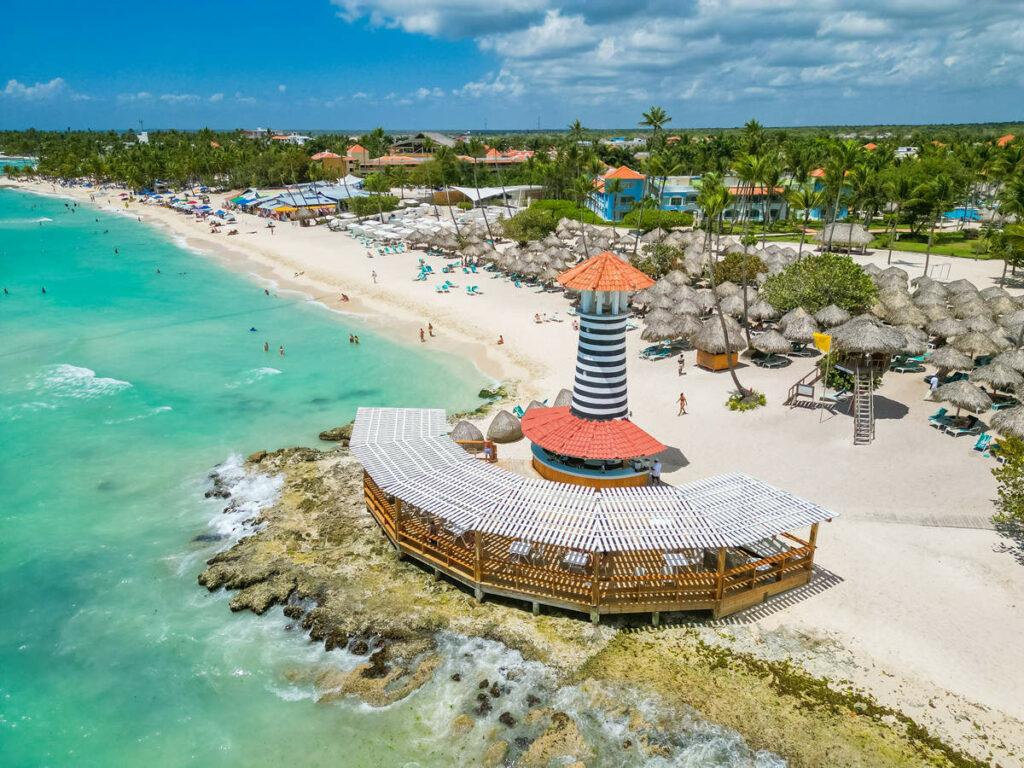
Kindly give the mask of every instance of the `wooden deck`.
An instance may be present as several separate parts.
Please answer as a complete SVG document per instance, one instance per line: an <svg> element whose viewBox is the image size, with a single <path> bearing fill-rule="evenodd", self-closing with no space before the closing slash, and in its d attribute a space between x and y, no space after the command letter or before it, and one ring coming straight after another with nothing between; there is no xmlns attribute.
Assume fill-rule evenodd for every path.
<svg viewBox="0 0 1024 768"><path fill-rule="evenodd" d="M367 508L397 550L472 588L478 600L488 593L529 601L536 612L541 604L588 613L594 622L603 614L636 613L680 611L708 610L717 618L757 604L769 596L807 583L811 578L818 523L812 524L809 542L786 533L774 539L778 553L762 557L745 548L588 552L515 540L509 537L448 526L443 519L387 494L364 471L364 494ZM513 555L515 548L530 550L524 555Z"/></svg>

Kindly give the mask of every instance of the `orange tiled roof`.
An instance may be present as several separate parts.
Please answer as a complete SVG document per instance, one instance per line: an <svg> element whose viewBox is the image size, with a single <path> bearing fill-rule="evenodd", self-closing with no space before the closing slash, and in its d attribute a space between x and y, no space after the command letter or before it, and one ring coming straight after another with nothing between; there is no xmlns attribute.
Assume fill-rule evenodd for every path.
<svg viewBox="0 0 1024 768"><path fill-rule="evenodd" d="M356 144L352 146L347 150L347 154L360 153L365 153L368 151L360 145Z"/></svg>
<svg viewBox="0 0 1024 768"><path fill-rule="evenodd" d="M996 142L998 146L1002 147L1011 142L1015 139L1015 135L1007 135L999 138Z"/></svg>
<svg viewBox="0 0 1024 768"><path fill-rule="evenodd" d="M811 177L819 178L823 178L825 176L825 172L823 168L814 169L810 174Z"/></svg>
<svg viewBox="0 0 1024 768"><path fill-rule="evenodd" d="M490 158L491 157L503 157L502 153L496 149L490 148L487 152L485 156Z"/></svg>
<svg viewBox="0 0 1024 768"><path fill-rule="evenodd" d="M578 290L603 291L617 291L638 290L654 285L654 280L641 271L635 268L610 252L606 251L579 264L559 275L558 280L564 286Z"/></svg>
<svg viewBox="0 0 1024 768"><path fill-rule="evenodd" d="M276 135L272 137L272 140L285 141L289 140L287 136L277 135Z"/></svg>
<svg viewBox="0 0 1024 768"><path fill-rule="evenodd" d="M521 425L524 435L534 443L554 453L580 458L613 460L628 459L659 453L667 448L633 423L625 419L594 421L581 418L572 414L568 406L530 409L524 416Z"/></svg>
<svg viewBox="0 0 1024 768"><path fill-rule="evenodd" d="M638 180L646 178L643 174L634 171L626 166L620 166L620 167L612 171L606 173L601 176L606 179L629 179Z"/></svg>
<svg viewBox="0 0 1024 768"><path fill-rule="evenodd" d="M864 145L864 148L869 151L875 149L878 145L872 142L867 143L869 144Z"/></svg>
<svg viewBox="0 0 1024 768"><path fill-rule="evenodd" d="M318 160L328 158L337 158L341 156L329 151L323 151L313 155L311 158L313 160Z"/></svg>

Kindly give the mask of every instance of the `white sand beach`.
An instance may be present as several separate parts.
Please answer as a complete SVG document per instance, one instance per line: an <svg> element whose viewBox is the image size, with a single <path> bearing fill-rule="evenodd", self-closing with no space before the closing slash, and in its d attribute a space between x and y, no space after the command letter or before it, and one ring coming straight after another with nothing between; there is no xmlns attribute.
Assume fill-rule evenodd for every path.
<svg viewBox="0 0 1024 768"><path fill-rule="evenodd" d="M994 461L972 450L974 438L953 438L928 427L927 418L937 407L923 398L928 388L920 374L887 374L876 396L876 439L868 446L854 446L852 417L844 412L783 406L788 388L815 364L810 358L777 371L746 364L737 372L743 384L766 393L768 406L748 413L730 412L724 404L733 386L728 372L712 373L695 367L695 353L686 353L685 375L679 376L674 358L651 362L636 356L645 344L637 331L629 334L630 400L633 420L674 450L664 464L664 478L673 484L729 471L743 471L839 512L818 534L817 579L806 588L778 596L762 606L716 623L716 632L735 635L735 641L757 651L767 637L786 633L796 639L793 658L814 672L869 689L881 702L900 709L944 738L980 757L992 756L1000 765L1024 765L1024 675L1018 659L1024 628L1024 541L1008 539L993 529ZM576 341L566 299L480 272L470 280L483 295L467 296L465 275L452 278L458 287L448 294L436 294L434 282L413 281L422 251L367 257L367 250L346 234L286 222L269 231L266 220L239 213L236 236L211 235L208 227L167 208L131 204L127 210L115 192L63 188L57 193L105 208L163 227L232 269L275 281L280 290L298 290L336 310L357 313L398 340L419 345L419 328L432 324L436 335L422 346L462 355L494 379L517 382L517 403L554 398L561 387L571 387ZM949 264L947 280L966 278L982 289L997 282L1003 263L932 256L932 264ZM524 442L499 448L503 462L514 468L526 467L529 446ZM892 261L915 276L923 271L924 255L897 252ZM50 185L2 182L15 188L51 194ZM679 391L686 393L689 414L676 416ZM885 252L855 258L885 266ZM534 322L537 313L563 321ZM440 259L428 258L438 272Z"/></svg>

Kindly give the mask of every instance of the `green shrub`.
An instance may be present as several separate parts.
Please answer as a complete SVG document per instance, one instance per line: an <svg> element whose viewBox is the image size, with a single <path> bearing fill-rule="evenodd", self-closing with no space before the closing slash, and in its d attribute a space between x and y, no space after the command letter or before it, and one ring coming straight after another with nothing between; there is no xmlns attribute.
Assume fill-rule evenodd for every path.
<svg viewBox="0 0 1024 768"><path fill-rule="evenodd" d="M865 312L871 305L878 291L869 277L849 256L826 254L808 256L786 268L782 273L768 278L763 287L763 294L767 301L782 313L800 306L812 314L832 303L854 314Z"/></svg>
<svg viewBox="0 0 1024 768"><path fill-rule="evenodd" d="M501 222L504 234L510 239L522 242L541 239L556 230L558 221L553 211L540 208L530 207Z"/></svg>
<svg viewBox="0 0 1024 768"><path fill-rule="evenodd" d="M767 400L765 394L754 390L749 390L749 392L745 395L735 391L728 399L726 404L731 411L746 411L755 409L766 405Z"/></svg>
<svg viewBox="0 0 1024 768"><path fill-rule="evenodd" d="M682 249L664 244L657 244L649 243L643 245L640 253L631 256L630 260L633 266L655 279L663 276L674 269L682 266L684 253Z"/></svg>
<svg viewBox="0 0 1024 768"><path fill-rule="evenodd" d="M838 391L843 390L853 392L855 383L854 375L846 372L837 368L834 361L827 356L818 359L816 364L820 371L824 373L825 384L830 388ZM873 385L874 389L880 388L883 382L883 378L880 374L873 377Z"/></svg>
<svg viewBox="0 0 1024 768"><path fill-rule="evenodd" d="M473 206L472 202L463 201L456 204L459 209L467 211L472 210Z"/></svg>
<svg viewBox="0 0 1024 768"><path fill-rule="evenodd" d="M740 286L744 281L744 259L746 263L746 282L749 284L753 283L757 274L767 272L767 266L761 258L755 254L730 253L716 263L714 269L714 274L717 285L728 280Z"/></svg>
<svg viewBox="0 0 1024 768"><path fill-rule="evenodd" d="M563 218L567 218L579 221L581 217L580 208L572 201L548 199L535 200L530 206L530 209L534 209L551 212L556 222ZM609 224L588 209L583 209L583 222L595 224Z"/></svg>
<svg viewBox="0 0 1024 768"><path fill-rule="evenodd" d="M641 211L637 209L631 211L625 215L621 223L632 228L639 228L645 232L655 229L660 224L661 228L668 229L693 226L694 217L692 213L681 211L663 211L659 214L657 210L644 209L641 221L640 215Z"/></svg>
<svg viewBox="0 0 1024 768"><path fill-rule="evenodd" d="M996 478L999 512L994 517L995 521L1001 523L1024 523L1024 441L1016 437L1009 436L997 442L997 453L1005 459L1004 463L992 469L992 475Z"/></svg>
<svg viewBox="0 0 1024 768"><path fill-rule="evenodd" d="M388 195L373 195L366 197L355 197L348 199L348 206L350 211L360 217L376 214L380 211L389 212L395 210L398 206L399 201L397 197Z"/></svg>

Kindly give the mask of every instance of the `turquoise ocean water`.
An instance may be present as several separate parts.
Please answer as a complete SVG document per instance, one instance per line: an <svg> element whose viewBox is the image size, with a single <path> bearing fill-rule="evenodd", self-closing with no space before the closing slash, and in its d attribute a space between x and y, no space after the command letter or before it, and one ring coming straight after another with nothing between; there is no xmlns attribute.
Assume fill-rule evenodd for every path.
<svg viewBox="0 0 1024 768"><path fill-rule="evenodd" d="M0 763L4 766L277 766L443 766L472 763L497 721L482 721L468 753L448 738L450 719L475 703L475 679L515 665L528 671L504 700L523 715L526 693L550 686L546 670L493 643L445 636L446 664L424 689L390 708L374 709L353 701L315 703L309 672L352 667L364 660L340 651L326 653L289 626L278 608L263 617L229 613L226 594L210 594L196 585L196 576L222 543L193 542L197 534L239 533L240 519L275 496L277 482L267 477L235 486L240 515L222 515L223 501L203 499L209 468L222 463L225 477L238 476L239 454L294 444L316 444L317 431L349 421L358 404L473 408L483 378L456 360L401 346L308 301L264 294L263 285L229 273L132 218L67 207L63 201L0 189L0 297ZM692 716L684 723L672 758L654 761L614 748L592 765L779 765L771 755L752 754L736 735ZM581 717L581 724L595 742L615 743L623 725ZM572 714L586 699L576 688L549 689L555 703ZM360 334L361 346L349 346L348 333ZM456 670L469 682L459 685L449 679Z"/></svg>

